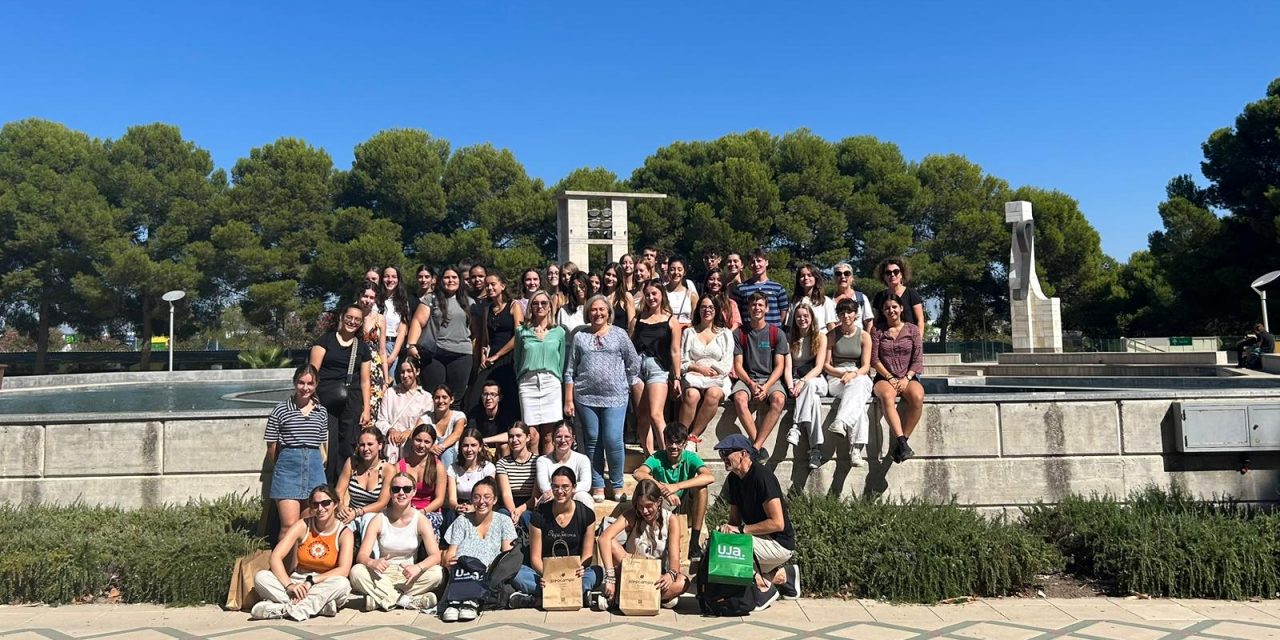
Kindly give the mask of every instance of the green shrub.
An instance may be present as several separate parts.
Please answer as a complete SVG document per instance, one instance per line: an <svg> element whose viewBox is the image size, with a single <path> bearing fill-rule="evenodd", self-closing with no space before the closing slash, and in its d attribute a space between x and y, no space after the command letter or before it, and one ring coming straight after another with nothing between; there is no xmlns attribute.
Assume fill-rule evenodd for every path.
<svg viewBox="0 0 1280 640"><path fill-rule="evenodd" d="M984 517L972 509L952 504L937 505L918 500L894 503L868 499L840 499L828 496L796 493L788 497L788 507L797 538L797 559L802 569L805 591L820 596L848 596L928 603L960 596L990 596L1010 594L1031 585L1036 575L1061 569L1062 558L1051 546L1017 526ZM726 520L727 509L722 502L715 505L708 517L711 528Z"/></svg>
<svg viewBox="0 0 1280 640"><path fill-rule="evenodd" d="M1119 503L1109 496L1072 497L1055 506L1039 505L1026 510L1026 527L1063 552L1070 572L1109 583L1116 592L1168 597L1241 599L1252 597L1273 597L1280 588L1280 517L1229 500L1199 501L1177 485L1171 489L1150 488L1130 494L1127 506Z"/></svg>
<svg viewBox="0 0 1280 640"><path fill-rule="evenodd" d="M292 365L292 360L281 347L270 346L258 348L242 350L237 357L241 364L250 369L286 368Z"/></svg>
<svg viewBox="0 0 1280 640"><path fill-rule="evenodd" d="M83 505L19 507L0 505L0 602L65 603L118 590L123 602L152 602L170 604L219 603L224 597L235 558L266 545L255 533L262 502L237 495L181 506L165 506L132 511Z"/></svg>

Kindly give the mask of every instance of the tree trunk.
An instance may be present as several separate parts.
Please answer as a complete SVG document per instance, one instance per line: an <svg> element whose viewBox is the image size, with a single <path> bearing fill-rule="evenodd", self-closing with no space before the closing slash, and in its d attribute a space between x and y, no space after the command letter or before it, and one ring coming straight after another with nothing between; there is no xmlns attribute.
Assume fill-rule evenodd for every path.
<svg viewBox="0 0 1280 640"><path fill-rule="evenodd" d="M948 333L951 316L950 300L949 296L944 295L941 302L940 316L938 321L939 331L939 338L945 350L947 342Z"/></svg>
<svg viewBox="0 0 1280 640"><path fill-rule="evenodd" d="M42 295L42 300L39 305L38 312L38 321L36 341L37 351L34 371L36 375L42 375L46 373L47 355L49 347L49 306Z"/></svg>
<svg viewBox="0 0 1280 640"><path fill-rule="evenodd" d="M151 348L151 341L154 331L152 314L153 300L151 294L144 294L142 300L143 316L142 321L141 354L140 371L150 371L151 357L152 353Z"/></svg>

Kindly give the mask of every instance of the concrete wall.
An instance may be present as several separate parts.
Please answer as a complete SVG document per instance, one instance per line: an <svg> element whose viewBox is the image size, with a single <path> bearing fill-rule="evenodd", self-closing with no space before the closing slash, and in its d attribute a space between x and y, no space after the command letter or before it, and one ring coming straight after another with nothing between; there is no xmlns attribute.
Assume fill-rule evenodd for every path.
<svg viewBox="0 0 1280 640"><path fill-rule="evenodd" d="M1131 392L1124 394L1090 394L1069 398L1048 394L1021 397L990 395L938 396L927 401L924 417L910 442L918 457L897 466L887 460L887 427L876 408L868 407L877 429L872 429L869 466L850 467L846 443L827 438L823 467L811 472L805 463L806 440L794 451L785 443L789 411L770 440L770 463L785 487L800 486L812 491L950 500L982 508L1014 507L1059 499L1071 493L1108 493L1120 496L1153 483L1165 486L1176 480L1204 497L1227 494L1246 501L1276 502L1280 454L1180 454L1173 450L1173 402L1247 402L1271 397L1266 389L1225 392ZM261 490L264 447L262 438L267 408L213 415L149 415L114 423L0 418L0 501L20 504L81 502L135 507ZM712 447L717 439L739 430L731 408L715 420L699 450L722 481L724 471Z"/></svg>

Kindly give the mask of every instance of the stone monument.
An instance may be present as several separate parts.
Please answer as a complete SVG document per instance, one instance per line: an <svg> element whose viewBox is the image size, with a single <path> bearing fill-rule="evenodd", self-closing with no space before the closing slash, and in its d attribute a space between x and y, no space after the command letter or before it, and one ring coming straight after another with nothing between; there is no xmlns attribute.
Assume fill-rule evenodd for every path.
<svg viewBox="0 0 1280 640"><path fill-rule="evenodd" d="M589 249L590 245L604 245L606 249L606 262L618 261L628 250L628 201L635 199L665 199L666 194L612 192L564 191L557 198L558 261L562 264L566 262L573 262L584 272L591 271ZM607 205L598 209L589 208L589 200L604 200Z"/></svg>
<svg viewBox="0 0 1280 640"><path fill-rule="evenodd" d="M1015 201L1005 203L1005 221L1012 225L1011 257L1009 279L1013 346L1014 352L1027 353L1062 353L1062 333L1060 299L1045 297L1035 271L1034 226L1031 203L1026 201Z"/></svg>

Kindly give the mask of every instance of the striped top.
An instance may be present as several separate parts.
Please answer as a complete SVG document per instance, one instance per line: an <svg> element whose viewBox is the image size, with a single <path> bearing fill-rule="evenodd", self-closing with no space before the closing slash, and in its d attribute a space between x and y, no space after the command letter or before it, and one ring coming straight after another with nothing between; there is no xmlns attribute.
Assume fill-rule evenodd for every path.
<svg viewBox="0 0 1280 640"><path fill-rule="evenodd" d="M789 302L785 288L780 283L770 280L759 281L754 279L745 281L730 290L730 295L738 307L743 322L749 324L750 311L749 306L749 299L753 293L759 292L765 295L768 305L765 316L766 323L781 326L782 318L789 308Z"/></svg>
<svg viewBox="0 0 1280 640"><path fill-rule="evenodd" d="M524 463L517 462L512 456L507 456L497 462L497 475L508 475L508 483L515 506L528 501L533 496L535 489L534 482L536 470L537 455L533 455Z"/></svg>
<svg viewBox="0 0 1280 640"><path fill-rule="evenodd" d="M353 466L348 485L349 504L350 508L363 508L375 502L380 498L383 486L382 466L385 462L379 461L376 471L377 483L372 490L365 489L361 484Z"/></svg>
<svg viewBox="0 0 1280 640"><path fill-rule="evenodd" d="M320 447L325 440L328 432L328 420L327 411L319 402L315 402L309 414L305 415L298 409L292 396L284 402L277 405L268 417L264 438L267 443L277 443L285 447Z"/></svg>

